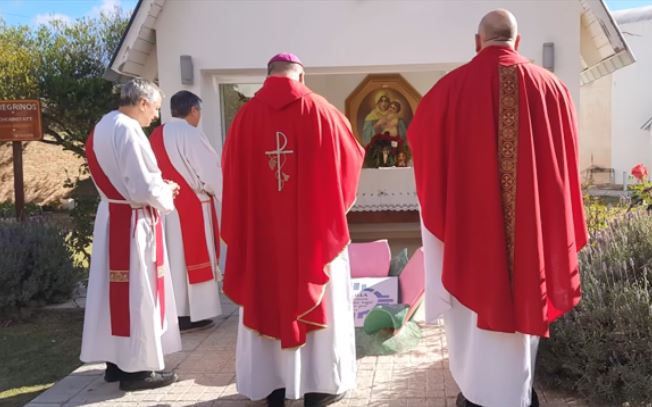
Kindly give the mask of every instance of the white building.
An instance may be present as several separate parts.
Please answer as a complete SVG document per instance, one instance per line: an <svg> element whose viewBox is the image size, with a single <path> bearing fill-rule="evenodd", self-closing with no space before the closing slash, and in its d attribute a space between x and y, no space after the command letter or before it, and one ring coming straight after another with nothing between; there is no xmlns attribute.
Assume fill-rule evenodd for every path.
<svg viewBox="0 0 652 407"><path fill-rule="evenodd" d="M266 60L278 52L287 51L297 54L306 64L306 84L344 112L347 98L370 73L399 74L422 96L445 72L470 60L474 55L474 35L481 17L492 8L509 8L517 17L522 38L520 51L524 55L554 71L568 86L575 99L579 101L580 83L588 83L634 61L602 0L408 0L394 1L372 0L250 0L228 1L190 0L141 0L135 10L128 29L109 67L107 77L139 76L156 80L168 96L183 88L198 94L204 101L202 126L214 145L221 150L226 129L242 96L251 96L264 80ZM368 172L360 187L375 193L374 175ZM164 120L169 116L169 108L165 102L161 113ZM550 51L544 65L544 48Z"/></svg>
<svg viewBox="0 0 652 407"><path fill-rule="evenodd" d="M632 167L638 163L644 163L648 168L652 168L652 135L650 128L652 121L652 7L640 8L615 12L614 16L633 51L637 57L637 63L613 73L612 92L612 116L611 131L612 161L611 165L617 174L629 173Z"/></svg>
<svg viewBox="0 0 652 407"><path fill-rule="evenodd" d="M224 130L221 103L224 91L219 85L243 83L263 83L267 58L280 51L290 51L300 56L306 65L308 85L344 111L344 100L368 73L400 73L423 95L439 77L452 68L468 61L474 54L473 34L481 17L492 8L507 7L517 16L522 37L521 53L541 65L543 43L554 43L554 71L569 87L576 100L579 95L580 71L584 82L589 82L633 61L601 0L515 0L438 0L434 1L324 0L303 1L285 0L251 0L229 1L193 0L176 1L140 0L134 12L130 25L109 68L112 73L127 76L140 76L156 80L168 95L185 88L203 97L208 108L203 125L206 132L219 149ZM192 83L182 84L179 61L182 55L189 56L192 63ZM168 108L164 103L163 118L168 117Z"/></svg>

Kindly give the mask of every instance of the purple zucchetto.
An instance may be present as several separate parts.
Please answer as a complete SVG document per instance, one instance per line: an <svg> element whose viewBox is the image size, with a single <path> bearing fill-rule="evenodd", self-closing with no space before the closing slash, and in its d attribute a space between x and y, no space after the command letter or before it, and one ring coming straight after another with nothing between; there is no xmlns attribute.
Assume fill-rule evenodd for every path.
<svg viewBox="0 0 652 407"><path fill-rule="evenodd" d="M299 58L295 55L291 53L279 53L274 56L269 60L268 65L269 65L274 62L286 62L295 63L300 65L303 66L303 64Z"/></svg>

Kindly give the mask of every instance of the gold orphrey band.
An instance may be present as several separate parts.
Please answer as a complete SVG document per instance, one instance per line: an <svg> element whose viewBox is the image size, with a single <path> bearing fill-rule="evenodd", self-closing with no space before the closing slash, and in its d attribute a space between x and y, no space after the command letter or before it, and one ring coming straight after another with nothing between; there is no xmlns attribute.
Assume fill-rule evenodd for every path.
<svg viewBox="0 0 652 407"><path fill-rule="evenodd" d="M519 104L518 97L517 70L516 66L499 67L499 114L498 137L498 160L506 240L507 256L509 275L512 277L514 256L515 222L516 193L518 137L518 110Z"/></svg>
<svg viewBox="0 0 652 407"><path fill-rule="evenodd" d="M127 269L126 271L122 270L110 270L109 277L110 282L128 282L129 280L129 272Z"/></svg>

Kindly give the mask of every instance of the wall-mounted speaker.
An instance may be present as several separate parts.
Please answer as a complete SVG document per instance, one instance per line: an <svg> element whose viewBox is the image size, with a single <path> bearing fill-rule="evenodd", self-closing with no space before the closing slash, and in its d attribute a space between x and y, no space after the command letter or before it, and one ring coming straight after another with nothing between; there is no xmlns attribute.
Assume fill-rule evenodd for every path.
<svg viewBox="0 0 652 407"><path fill-rule="evenodd" d="M547 42L543 44L542 66L554 73L555 58L554 47L554 43L550 42Z"/></svg>
<svg viewBox="0 0 652 407"><path fill-rule="evenodd" d="M180 55L180 69L181 83L185 85L192 85L194 81L194 74L192 58L190 55Z"/></svg>

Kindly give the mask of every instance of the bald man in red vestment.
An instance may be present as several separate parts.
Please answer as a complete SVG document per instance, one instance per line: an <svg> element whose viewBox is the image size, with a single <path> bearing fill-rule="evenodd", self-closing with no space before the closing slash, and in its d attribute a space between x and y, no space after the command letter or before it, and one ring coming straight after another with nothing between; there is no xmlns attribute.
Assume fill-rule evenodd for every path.
<svg viewBox="0 0 652 407"><path fill-rule="evenodd" d="M266 398L269 406L283 406L285 398L297 399L303 397L305 406L325 406L334 402L355 386L355 340L347 246L350 241L346 216L354 201L363 158L363 150L352 134L348 120L331 104L304 85L303 63L294 55L285 53L274 56L268 63L268 77L256 95L240 109L229 130L224 148L222 161L224 181L222 216L222 235L227 247L223 292L241 307L236 353L236 385L239 392L254 400Z"/></svg>
<svg viewBox="0 0 652 407"><path fill-rule="evenodd" d="M443 313L448 341L450 370L462 393L458 397L458 406L511 407L537 406L538 401L532 387L538 339L549 335L549 324L572 308L581 300L577 253L587 242L577 162L577 126L570 92L556 76L532 63L517 52L520 40L515 17L506 10L494 10L483 17L476 38L477 54L473 60L448 74L435 84L419 105L408 132L414 163L417 191L421 205L422 233L426 255L426 317L430 322Z"/></svg>

